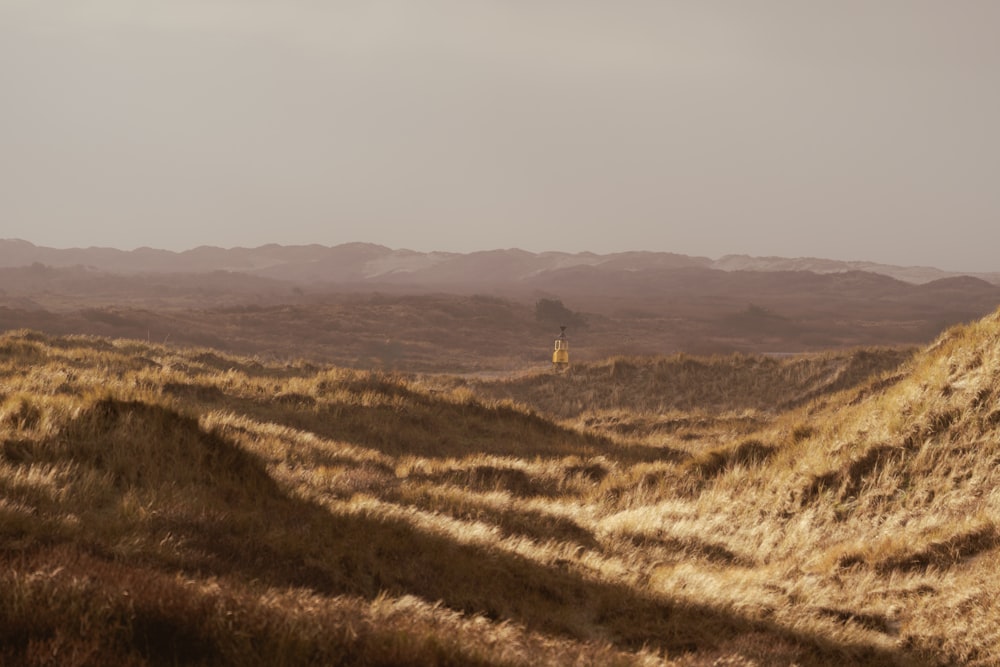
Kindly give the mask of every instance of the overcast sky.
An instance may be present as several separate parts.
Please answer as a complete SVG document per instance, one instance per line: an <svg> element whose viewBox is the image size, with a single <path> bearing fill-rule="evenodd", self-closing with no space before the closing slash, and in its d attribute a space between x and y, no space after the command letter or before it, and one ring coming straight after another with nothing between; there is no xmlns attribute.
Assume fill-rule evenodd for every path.
<svg viewBox="0 0 1000 667"><path fill-rule="evenodd" d="M466 251L499 248L578 251L660 250L715 257L730 253L859 259L960 270L1000 270L1000 1L983 0L0 0L0 238L22 238L44 246L187 247L370 241L402 249Z"/></svg>

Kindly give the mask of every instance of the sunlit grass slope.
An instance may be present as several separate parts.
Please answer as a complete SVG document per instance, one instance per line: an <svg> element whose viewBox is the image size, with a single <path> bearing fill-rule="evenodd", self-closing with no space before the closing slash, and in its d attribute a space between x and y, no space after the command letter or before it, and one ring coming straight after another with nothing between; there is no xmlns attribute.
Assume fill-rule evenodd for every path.
<svg viewBox="0 0 1000 667"><path fill-rule="evenodd" d="M559 418L570 418L602 412L612 416L616 411L631 415L650 413L662 415L674 411L703 411L715 414L744 411L780 412L806 403L815 398L859 385L872 377L893 371L913 355L913 348L859 348L785 357L739 354L698 357L682 354L665 357L617 357L596 363L573 363L565 373L542 372L500 380L478 382L473 385L482 395L517 400Z"/></svg>
<svg viewBox="0 0 1000 667"><path fill-rule="evenodd" d="M995 317L950 332L916 358L884 349L813 360L809 371L791 362L736 358L673 361L710 366L717 383L706 390L696 373L683 382L653 362L617 359L565 381L562 391L585 403L569 415L526 393L504 399L445 380L296 365L271 367L205 350L185 350L92 338L49 338L28 332L7 333L0 345L0 664L476 665L593 664L988 664L1000 652L998 584L991 562L1000 539L994 476L1000 408L1000 321ZM608 377L620 383L619 395L642 396L655 374L691 400L647 396L634 409L599 402ZM776 405L735 405L718 394L746 383L768 389ZM614 418L635 428L607 428Z"/></svg>

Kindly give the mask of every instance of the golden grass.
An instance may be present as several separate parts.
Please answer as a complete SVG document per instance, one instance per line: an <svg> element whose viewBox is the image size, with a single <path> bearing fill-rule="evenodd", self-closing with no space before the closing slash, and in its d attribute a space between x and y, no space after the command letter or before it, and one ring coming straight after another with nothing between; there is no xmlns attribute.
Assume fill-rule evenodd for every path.
<svg viewBox="0 0 1000 667"><path fill-rule="evenodd" d="M913 350L893 348L864 348L777 358L760 355L739 354L698 357L682 354L665 357L642 358L616 357L597 363L574 364L563 374L535 373L497 381L477 381L471 385L479 395L511 399L558 418L575 418L585 413L620 411L625 423L631 417L652 413L663 415L672 411L718 414L752 411L781 412L807 403L816 398L852 387L897 368L912 355ZM668 420L662 426L671 427Z"/></svg>
<svg viewBox="0 0 1000 667"><path fill-rule="evenodd" d="M273 367L215 352L82 337L50 338L22 330L0 337L0 664L502 664L835 665L844 664L990 664L1000 652L1000 583L991 566L1000 542L1000 315L950 331L919 355L890 350L863 350L782 360L752 357L615 359L557 376L539 375L495 383L294 365Z"/></svg>

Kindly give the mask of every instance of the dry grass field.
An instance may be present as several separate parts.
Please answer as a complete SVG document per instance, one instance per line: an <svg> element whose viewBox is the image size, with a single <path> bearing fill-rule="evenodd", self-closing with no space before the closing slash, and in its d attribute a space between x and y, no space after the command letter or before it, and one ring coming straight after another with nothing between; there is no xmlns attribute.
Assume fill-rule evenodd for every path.
<svg viewBox="0 0 1000 667"><path fill-rule="evenodd" d="M80 336L52 337L20 330L0 337L0 664L53 665L844 665L1000 665L1000 581L994 563L1000 541L1000 313L950 330L924 350L865 349L782 359L751 356L623 358L577 366L564 375L539 374L493 381L348 370L302 362L271 366L213 351Z"/></svg>

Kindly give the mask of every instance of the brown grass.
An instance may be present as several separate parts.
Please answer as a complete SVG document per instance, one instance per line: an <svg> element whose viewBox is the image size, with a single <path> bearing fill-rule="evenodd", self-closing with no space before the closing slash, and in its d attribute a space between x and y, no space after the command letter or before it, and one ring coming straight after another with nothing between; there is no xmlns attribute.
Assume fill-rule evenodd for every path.
<svg viewBox="0 0 1000 667"><path fill-rule="evenodd" d="M1000 584L991 565L999 544L1000 315L946 333L916 357L890 350L867 350L780 360L751 357L615 359L558 376L538 375L505 382L476 382L294 364L274 367L214 352L81 337L52 338L19 331L0 338L0 664L413 664L659 664L680 665L989 664L1000 651Z"/></svg>
<svg viewBox="0 0 1000 667"><path fill-rule="evenodd" d="M755 411L783 412L824 396L858 386L870 379L896 369L912 355L912 349L873 348L820 353L781 358L743 354L697 357L681 354L665 357L641 358L617 357L598 363L572 364L565 374L537 373L504 380L475 382L473 386L478 394L517 401L559 418L575 418L585 413L620 410L630 415L654 413L710 411L714 415L730 412Z"/></svg>

